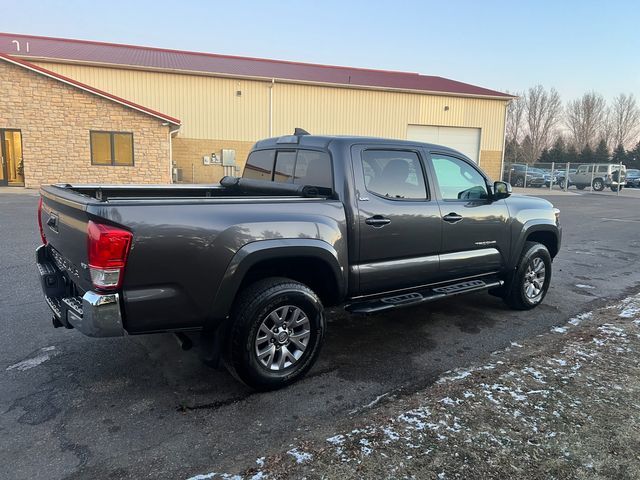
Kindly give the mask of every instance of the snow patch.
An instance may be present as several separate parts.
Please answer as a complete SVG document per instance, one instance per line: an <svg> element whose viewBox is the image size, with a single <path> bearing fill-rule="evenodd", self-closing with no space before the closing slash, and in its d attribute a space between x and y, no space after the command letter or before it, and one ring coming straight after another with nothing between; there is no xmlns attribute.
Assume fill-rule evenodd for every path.
<svg viewBox="0 0 640 480"><path fill-rule="evenodd" d="M555 326L551 328L551 332L563 334L567 332L569 330L565 327L557 326Z"/></svg>
<svg viewBox="0 0 640 480"><path fill-rule="evenodd" d="M591 285L583 284L576 284L575 286L579 288L586 289L595 289L595 287Z"/></svg>
<svg viewBox="0 0 640 480"><path fill-rule="evenodd" d="M297 448L294 448L290 450L286 453L292 456L296 459L296 463L300 464L305 462L308 461L312 460L313 456L312 454L298 450Z"/></svg>

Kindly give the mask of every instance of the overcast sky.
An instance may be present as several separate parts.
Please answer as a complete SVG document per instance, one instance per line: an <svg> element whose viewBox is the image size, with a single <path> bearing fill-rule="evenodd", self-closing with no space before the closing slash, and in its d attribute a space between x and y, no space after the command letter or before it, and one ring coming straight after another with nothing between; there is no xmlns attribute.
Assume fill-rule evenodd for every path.
<svg viewBox="0 0 640 480"><path fill-rule="evenodd" d="M415 72L446 77L498 90L518 91L538 83L558 89L565 101L594 89L609 98L621 92L631 92L640 98L640 1L490 1L350 1L346 0L298 1L159 1L112 0L18 1L1 0L0 31L6 32L87 39L199 51Z"/></svg>

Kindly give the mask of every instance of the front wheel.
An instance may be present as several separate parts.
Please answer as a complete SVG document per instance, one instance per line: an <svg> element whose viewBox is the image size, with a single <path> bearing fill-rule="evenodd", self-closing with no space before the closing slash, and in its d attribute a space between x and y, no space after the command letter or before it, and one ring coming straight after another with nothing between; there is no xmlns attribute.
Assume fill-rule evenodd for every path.
<svg viewBox="0 0 640 480"><path fill-rule="evenodd" d="M511 283L509 286L508 294L504 299L507 304L511 307L518 310L528 310L533 308L540 304L544 298L548 290L551 277L551 257L548 250L544 245L534 242L526 242L523 251L521 258Z"/></svg>
<svg viewBox="0 0 640 480"><path fill-rule="evenodd" d="M274 390L295 382L307 373L318 357L325 330L325 321L322 303L315 293L303 284L286 278L269 278L256 282L239 295L231 319L232 323L228 348L225 355L225 363L230 372L247 385L258 390Z"/></svg>

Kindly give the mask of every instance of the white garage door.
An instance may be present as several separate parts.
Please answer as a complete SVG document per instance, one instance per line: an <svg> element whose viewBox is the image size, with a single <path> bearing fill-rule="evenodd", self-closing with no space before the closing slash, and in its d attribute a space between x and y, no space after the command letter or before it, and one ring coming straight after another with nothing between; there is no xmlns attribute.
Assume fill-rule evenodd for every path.
<svg viewBox="0 0 640 480"><path fill-rule="evenodd" d="M452 148L459 151L467 156L477 164L479 159L480 135L481 130L477 128L451 127L437 126L413 125L408 125L407 130L407 139L417 141L441 145Z"/></svg>

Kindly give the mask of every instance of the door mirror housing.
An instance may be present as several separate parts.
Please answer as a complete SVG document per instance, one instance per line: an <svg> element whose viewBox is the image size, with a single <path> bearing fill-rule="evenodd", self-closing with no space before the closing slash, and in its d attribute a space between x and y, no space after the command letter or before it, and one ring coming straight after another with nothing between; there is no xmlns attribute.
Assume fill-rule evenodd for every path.
<svg viewBox="0 0 640 480"><path fill-rule="evenodd" d="M498 200L502 199L507 198L511 195L512 191L512 187L511 187L510 183L502 181L495 181L493 187L493 191L492 200Z"/></svg>

